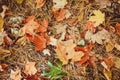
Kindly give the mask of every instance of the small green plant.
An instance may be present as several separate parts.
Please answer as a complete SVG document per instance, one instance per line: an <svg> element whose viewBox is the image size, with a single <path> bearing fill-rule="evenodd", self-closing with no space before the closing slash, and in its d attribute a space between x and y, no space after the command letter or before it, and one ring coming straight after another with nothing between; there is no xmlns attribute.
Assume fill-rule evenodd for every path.
<svg viewBox="0 0 120 80"><path fill-rule="evenodd" d="M62 71L62 64L57 64L57 66L55 66L50 62L47 63L50 68L50 71L49 72L43 71L43 75L51 79L52 80L56 80L62 77L64 76L62 75L68 74L66 72Z"/></svg>

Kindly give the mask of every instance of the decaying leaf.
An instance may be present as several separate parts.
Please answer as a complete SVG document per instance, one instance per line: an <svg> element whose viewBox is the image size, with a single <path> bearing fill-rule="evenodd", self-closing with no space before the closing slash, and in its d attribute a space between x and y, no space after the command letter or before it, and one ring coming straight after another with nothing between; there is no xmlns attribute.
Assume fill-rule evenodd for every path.
<svg viewBox="0 0 120 80"><path fill-rule="evenodd" d="M2 32L3 28L4 21L2 17L0 15L0 32Z"/></svg>
<svg viewBox="0 0 120 80"><path fill-rule="evenodd" d="M110 42L106 44L106 52L109 52L113 50L114 46L114 44Z"/></svg>
<svg viewBox="0 0 120 80"><path fill-rule="evenodd" d="M90 16L89 21L95 22L95 26L97 26L101 24L105 21L105 14L103 13L99 10L93 10L94 16Z"/></svg>
<svg viewBox="0 0 120 80"><path fill-rule="evenodd" d="M104 68L103 73L105 76L107 80L111 80L112 78L112 72L105 69Z"/></svg>
<svg viewBox="0 0 120 80"><path fill-rule="evenodd" d="M13 43L13 40L6 34L5 33L4 39L4 43L9 46L10 45L14 44Z"/></svg>
<svg viewBox="0 0 120 80"><path fill-rule="evenodd" d="M34 35L35 34L34 30L35 30L40 26L35 20L34 22L35 17L33 16L32 18L31 16L27 18L26 21L28 23L25 24L23 28L21 28L21 29L24 34L27 33L31 35Z"/></svg>
<svg viewBox="0 0 120 80"><path fill-rule="evenodd" d="M37 6L36 4L36 8L40 8L45 4L46 0L36 0Z"/></svg>
<svg viewBox="0 0 120 80"><path fill-rule="evenodd" d="M37 71L36 67L35 66L35 62L27 62L25 65L24 73L27 75L34 75Z"/></svg>
<svg viewBox="0 0 120 80"><path fill-rule="evenodd" d="M114 59L115 67L120 69L120 58L119 57L115 57Z"/></svg>
<svg viewBox="0 0 120 80"><path fill-rule="evenodd" d="M4 40L5 32L0 32L0 45L3 44Z"/></svg>
<svg viewBox="0 0 120 80"><path fill-rule="evenodd" d="M12 80L21 80L22 78L21 74L21 70L17 70L15 71L11 70L10 77Z"/></svg>
<svg viewBox="0 0 120 80"><path fill-rule="evenodd" d="M120 35L120 24L118 22L115 27L118 35Z"/></svg>
<svg viewBox="0 0 120 80"><path fill-rule="evenodd" d="M64 41L58 42L57 47L55 51L56 51L57 55L61 62L62 60L63 64L63 65L68 63L69 59L73 60L71 61L73 62L81 60L81 58L84 54L84 53L80 51L81 52L76 52L74 49L74 47L77 45L73 43L73 40L67 40L69 41Z"/></svg>
<svg viewBox="0 0 120 80"><path fill-rule="evenodd" d="M16 0L17 3L22 4L22 2L25 0Z"/></svg>
<svg viewBox="0 0 120 80"><path fill-rule="evenodd" d="M53 11L60 10L58 9L63 9L66 4L67 4L67 0L53 0Z"/></svg>
<svg viewBox="0 0 120 80"><path fill-rule="evenodd" d="M1 17L4 18L6 14L5 13L7 9L8 11L8 7L6 5L2 5L2 8L3 10L0 14Z"/></svg>
<svg viewBox="0 0 120 80"><path fill-rule="evenodd" d="M95 3L96 1L99 5L101 9L103 8L107 8L106 7L111 5L111 4L110 0L95 0Z"/></svg>
<svg viewBox="0 0 120 80"><path fill-rule="evenodd" d="M0 48L0 54L10 53L10 51L1 47Z"/></svg>
<svg viewBox="0 0 120 80"><path fill-rule="evenodd" d="M116 49L120 51L120 44L116 43L115 46Z"/></svg>
<svg viewBox="0 0 120 80"><path fill-rule="evenodd" d="M25 44L27 39L26 36L25 36L21 37L21 38L17 40L15 44L20 45L24 45Z"/></svg>
<svg viewBox="0 0 120 80"><path fill-rule="evenodd" d="M110 40L110 35L108 31L104 29L101 29L103 30L96 32L98 33L93 34L92 31L90 31L88 30L85 35L85 39L93 42L93 43L97 42L99 44L103 44L103 39L105 43L106 42L109 42Z"/></svg>

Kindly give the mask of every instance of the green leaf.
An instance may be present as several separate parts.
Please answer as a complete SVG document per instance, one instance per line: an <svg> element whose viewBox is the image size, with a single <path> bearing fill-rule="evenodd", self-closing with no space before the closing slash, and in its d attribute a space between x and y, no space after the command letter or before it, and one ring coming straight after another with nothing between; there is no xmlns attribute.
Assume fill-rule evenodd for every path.
<svg viewBox="0 0 120 80"><path fill-rule="evenodd" d="M16 0L17 3L22 4L23 0Z"/></svg>
<svg viewBox="0 0 120 80"><path fill-rule="evenodd" d="M50 71L49 72L43 71L43 75L51 79L51 80L55 80L60 78L67 73L63 71L62 70L62 64L61 63L57 63L57 66L55 66L50 62L48 62L48 66L50 67Z"/></svg>

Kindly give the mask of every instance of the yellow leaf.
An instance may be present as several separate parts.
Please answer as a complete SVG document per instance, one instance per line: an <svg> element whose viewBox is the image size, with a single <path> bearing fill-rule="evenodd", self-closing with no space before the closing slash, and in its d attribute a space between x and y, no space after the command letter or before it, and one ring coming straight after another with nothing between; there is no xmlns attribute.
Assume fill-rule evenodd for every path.
<svg viewBox="0 0 120 80"><path fill-rule="evenodd" d="M106 48L106 52L109 52L113 50L114 46L115 45L111 43L107 43Z"/></svg>
<svg viewBox="0 0 120 80"><path fill-rule="evenodd" d="M2 17L0 17L0 32L2 32L4 21Z"/></svg>
<svg viewBox="0 0 120 80"><path fill-rule="evenodd" d="M23 0L16 0L17 3L22 4Z"/></svg>
<svg viewBox="0 0 120 80"><path fill-rule="evenodd" d="M35 67L35 62L27 62L25 66L25 68L24 73L28 75L34 75L37 71L37 69Z"/></svg>
<svg viewBox="0 0 120 80"><path fill-rule="evenodd" d="M36 4L36 8L40 8L45 4L46 0L36 0L37 6Z"/></svg>
<svg viewBox="0 0 120 80"><path fill-rule="evenodd" d="M111 71L109 71L105 69L104 68L103 73L105 76L107 80L111 80L112 76L112 75Z"/></svg>
<svg viewBox="0 0 120 80"><path fill-rule="evenodd" d="M95 26L97 26L101 24L105 21L105 14L103 13L99 10L95 10L93 11L94 15L95 16L90 16L89 21L97 22L95 24Z"/></svg>

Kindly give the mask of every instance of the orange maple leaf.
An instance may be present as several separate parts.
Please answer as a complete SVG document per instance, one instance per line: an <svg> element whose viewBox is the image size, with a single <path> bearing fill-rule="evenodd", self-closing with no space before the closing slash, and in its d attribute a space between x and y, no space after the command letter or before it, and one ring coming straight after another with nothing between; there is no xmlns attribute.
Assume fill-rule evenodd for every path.
<svg viewBox="0 0 120 80"><path fill-rule="evenodd" d="M46 49L46 45L47 41L44 36L36 34L35 33L34 37L31 35L27 34L27 36L31 42L33 42L35 45L35 51L40 51L44 49L45 47Z"/></svg>
<svg viewBox="0 0 120 80"><path fill-rule="evenodd" d="M34 35L35 34L34 30L38 29L39 25L40 27L39 23L37 23L34 19L36 18L33 16L28 17L25 21L26 22L28 22L24 25L23 29L22 27L21 29L24 34L27 33L31 35Z"/></svg>
<svg viewBox="0 0 120 80"><path fill-rule="evenodd" d="M54 11L54 18L58 21L63 21L61 20L65 19L66 10L64 9L59 9L61 10Z"/></svg>

